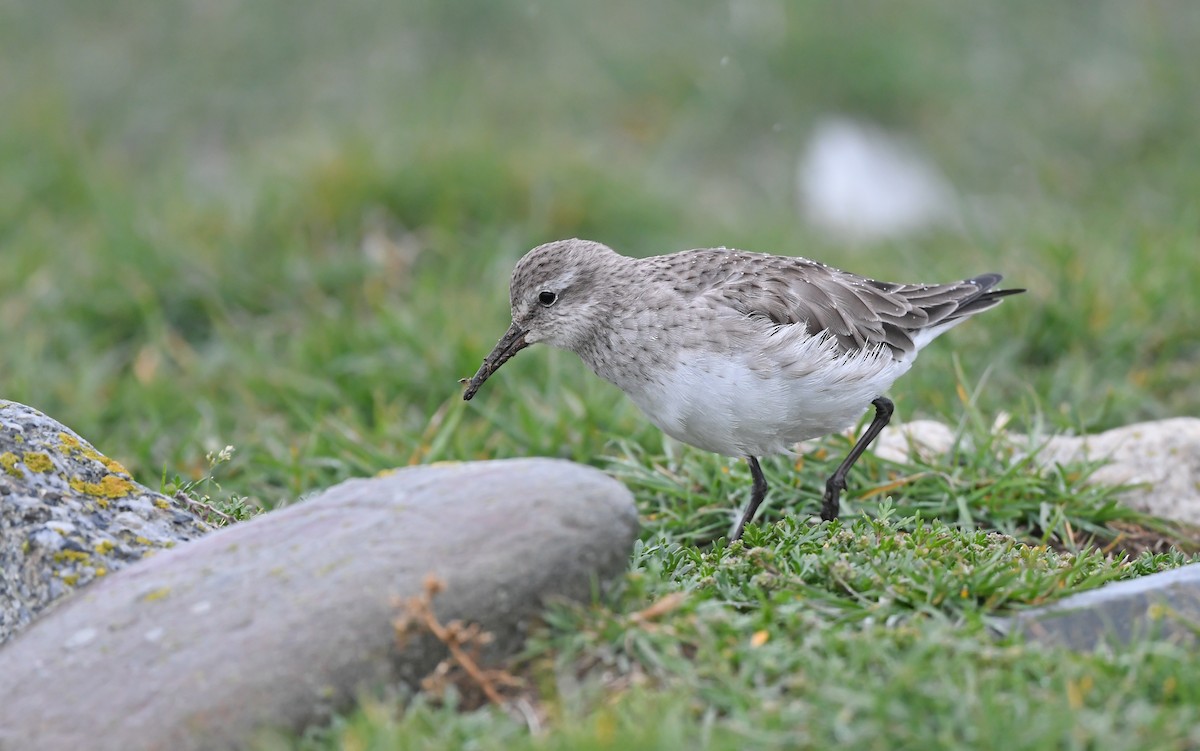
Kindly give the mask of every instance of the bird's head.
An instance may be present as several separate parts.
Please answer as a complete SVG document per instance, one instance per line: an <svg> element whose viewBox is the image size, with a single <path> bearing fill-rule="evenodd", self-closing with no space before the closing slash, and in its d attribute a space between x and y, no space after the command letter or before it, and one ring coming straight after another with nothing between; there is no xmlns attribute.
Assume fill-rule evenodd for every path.
<svg viewBox="0 0 1200 751"><path fill-rule="evenodd" d="M544 244L528 252L515 266L510 282L510 300L512 323L469 382L462 398L469 401L485 381L519 351L532 344L543 342L555 347L578 352L603 323L607 311L606 294L614 289L610 272L625 259L603 244L579 239L569 239Z"/></svg>

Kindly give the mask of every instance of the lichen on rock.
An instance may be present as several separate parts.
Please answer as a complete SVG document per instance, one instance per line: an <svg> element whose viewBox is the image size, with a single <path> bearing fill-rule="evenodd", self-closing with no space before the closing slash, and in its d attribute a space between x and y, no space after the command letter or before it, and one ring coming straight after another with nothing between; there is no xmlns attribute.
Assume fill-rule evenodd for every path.
<svg viewBox="0 0 1200 751"><path fill-rule="evenodd" d="M0 400L0 645L29 622L44 608L64 595L153 552L205 534L211 528L175 500L138 484L120 463L105 456L73 431L38 411L14 402Z"/></svg>

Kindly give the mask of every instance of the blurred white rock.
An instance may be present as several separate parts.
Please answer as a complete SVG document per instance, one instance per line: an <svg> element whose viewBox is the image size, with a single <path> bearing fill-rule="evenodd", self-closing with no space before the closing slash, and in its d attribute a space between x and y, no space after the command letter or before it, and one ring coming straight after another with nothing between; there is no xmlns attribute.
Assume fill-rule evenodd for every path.
<svg viewBox="0 0 1200 751"><path fill-rule="evenodd" d="M1083 436L1029 436L1006 432L997 436L1013 450L1013 457L1018 460L1032 452L1036 464L1045 470L1063 464L1103 462L1087 479L1091 483L1131 486L1120 494L1120 500L1130 507L1159 517L1200 524L1200 418L1177 417L1119 427L1102 433ZM956 445L954 429L937 421L917 420L911 422L891 425L884 429L871 449L880 458L899 463L917 460L928 462L944 459Z"/></svg>
<svg viewBox="0 0 1200 751"><path fill-rule="evenodd" d="M820 230L839 240L850 242L869 242L893 238L936 226L957 223L957 201L953 188L934 166L901 138L885 131L877 126L840 117L819 120L799 160L796 175L800 211L807 221Z"/></svg>
<svg viewBox="0 0 1200 751"><path fill-rule="evenodd" d="M1078 437L1055 436L1035 455L1038 463L1047 467L1057 464L1099 461L1106 462L1089 477L1093 483L1134 486L1122 494L1122 501L1133 508L1158 516L1200 525L1200 418L1177 417L1118 427L1099 434Z"/></svg>
<svg viewBox="0 0 1200 751"><path fill-rule="evenodd" d="M883 430L871 447L872 452L882 459L897 463L906 463L915 459L927 462L933 462L946 456L952 449L956 441L955 433L949 426L934 420L916 420L889 426Z"/></svg>

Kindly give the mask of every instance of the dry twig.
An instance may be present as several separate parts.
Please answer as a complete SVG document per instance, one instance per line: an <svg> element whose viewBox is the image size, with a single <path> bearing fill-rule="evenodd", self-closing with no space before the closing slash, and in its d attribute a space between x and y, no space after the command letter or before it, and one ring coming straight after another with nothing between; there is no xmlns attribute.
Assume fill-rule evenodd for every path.
<svg viewBox="0 0 1200 751"><path fill-rule="evenodd" d="M422 682L422 689L432 694L443 693L447 686L453 684L462 687L464 683L479 690L488 701L499 706L506 706L501 690L519 688L523 682L504 669L485 669L479 665L481 650L494 639L477 624L466 624L456 620L443 625L435 615L432 604L433 598L445 588L444 582L431 575L425 581L423 593L400 602L403 611L393 624L397 637L402 643L417 632L428 632L449 649L450 657L440 663Z"/></svg>
<svg viewBox="0 0 1200 751"><path fill-rule="evenodd" d="M174 498L183 503L192 511L200 510L205 514L210 514L217 517L225 524L231 524L235 522L235 518L218 510L208 503L193 498L184 492L180 491L175 493Z"/></svg>

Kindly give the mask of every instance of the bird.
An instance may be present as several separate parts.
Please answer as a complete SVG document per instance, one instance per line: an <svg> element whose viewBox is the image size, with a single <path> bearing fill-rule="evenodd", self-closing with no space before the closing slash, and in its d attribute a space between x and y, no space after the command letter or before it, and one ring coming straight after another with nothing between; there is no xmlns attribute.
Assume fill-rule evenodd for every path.
<svg viewBox="0 0 1200 751"><path fill-rule="evenodd" d="M1024 289L995 289L1003 276L992 272L945 284L910 284L873 280L810 259L716 247L639 258L622 255L600 242L574 238L544 243L527 252L514 266L509 287L512 323L466 384L462 399L469 401L498 369L520 351L538 342L573 352L598 376L620 388L655 426L678 441L724 456L745 458L752 477L751 497L729 539L739 540L769 491L759 458L792 452L797 443L848 429L874 406L873 419L826 483L819 517L827 522L837 518L850 469L893 416L894 403L884 394L910 368L919 352L942 333Z"/></svg>

